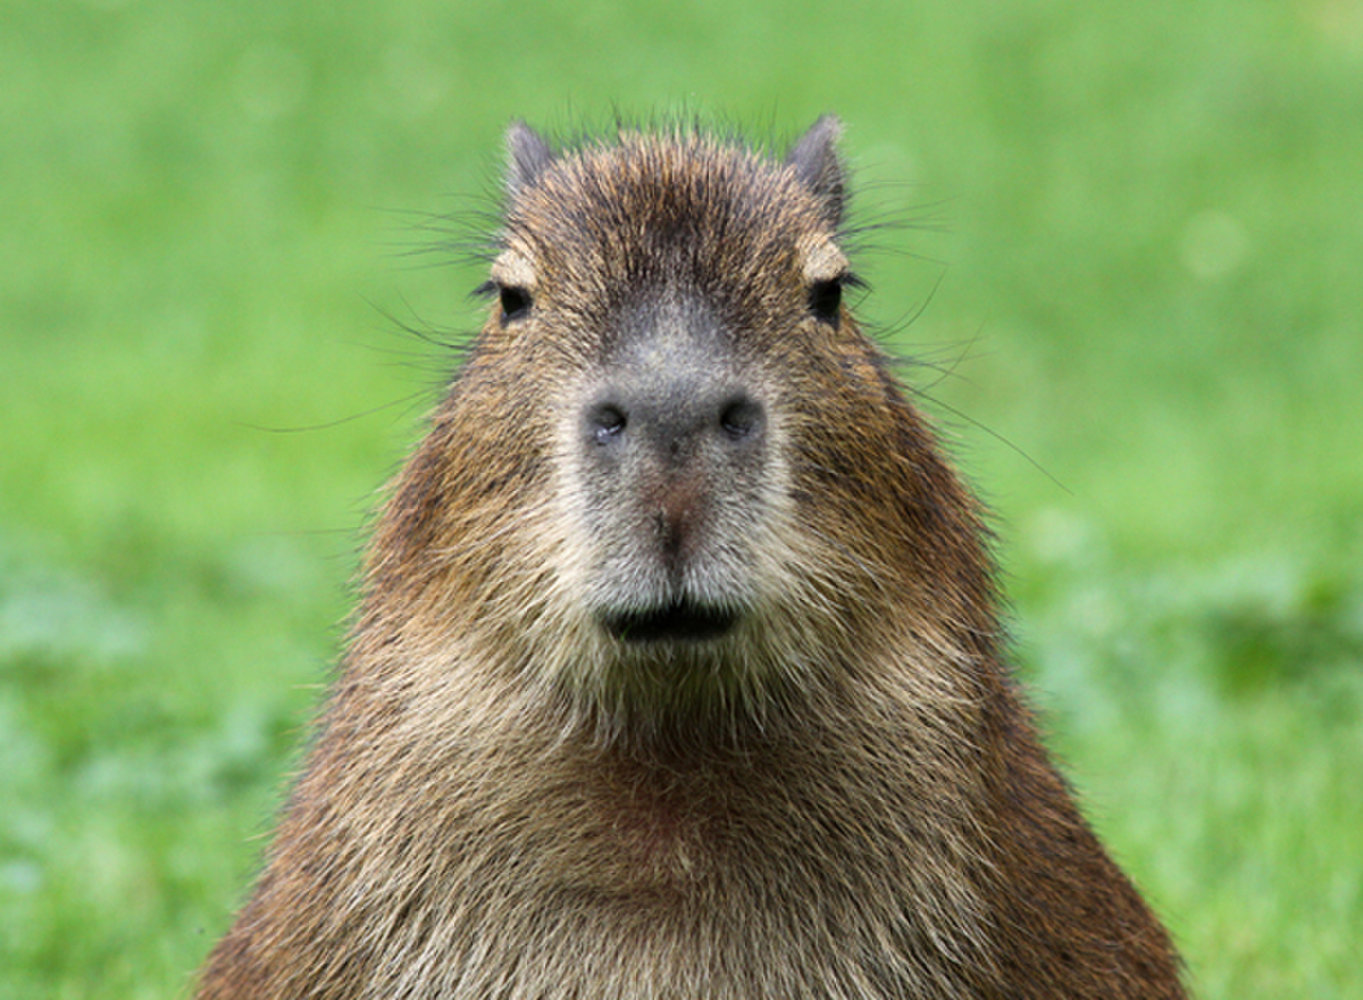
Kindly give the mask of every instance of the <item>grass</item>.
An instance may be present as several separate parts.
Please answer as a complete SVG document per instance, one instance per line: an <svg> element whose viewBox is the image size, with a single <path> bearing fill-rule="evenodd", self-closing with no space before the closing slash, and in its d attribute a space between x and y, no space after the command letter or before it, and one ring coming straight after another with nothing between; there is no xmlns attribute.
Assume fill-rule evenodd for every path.
<svg viewBox="0 0 1363 1000"><path fill-rule="evenodd" d="M1057 1L938 5L695 4L628 9L600 3L332 5L96 0L10 8L0 42L0 214L7 222L0 258L0 850L0 995L126 999L180 994L244 888L338 640L366 509L407 446L451 358L403 333L391 319L456 332L475 326L476 267L409 253L433 242L406 212L477 213L491 206L501 129L515 115L553 128L625 111L692 108L748 123L756 134L791 135L829 108L844 116L862 215L943 223L882 232L859 263L876 287L863 306L897 352L929 364L906 372L995 510L1017 619L1018 657L1098 828L1169 919L1201 997L1347 996L1363 990L1355 937L1363 921L1363 677L1363 334L1363 20L1345 3L1151 3L1103 11Z"/></svg>

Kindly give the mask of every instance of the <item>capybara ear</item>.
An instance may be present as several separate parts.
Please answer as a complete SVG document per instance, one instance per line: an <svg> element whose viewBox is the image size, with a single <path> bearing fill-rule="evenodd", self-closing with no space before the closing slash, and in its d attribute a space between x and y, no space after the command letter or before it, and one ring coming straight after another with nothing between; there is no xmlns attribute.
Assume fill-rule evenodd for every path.
<svg viewBox="0 0 1363 1000"><path fill-rule="evenodd" d="M842 124L835 115L828 114L819 118L792 147L786 158L786 163L793 166L798 177L822 202L824 218L835 229L842 221L845 199L845 180L844 169L836 149L837 141L842 131Z"/></svg>
<svg viewBox="0 0 1363 1000"><path fill-rule="evenodd" d="M536 183L545 170L553 163L555 156L549 144L542 136L523 121L517 120L512 123L506 133L506 144L508 155L506 185L508 192L513 198Z"/></svg>

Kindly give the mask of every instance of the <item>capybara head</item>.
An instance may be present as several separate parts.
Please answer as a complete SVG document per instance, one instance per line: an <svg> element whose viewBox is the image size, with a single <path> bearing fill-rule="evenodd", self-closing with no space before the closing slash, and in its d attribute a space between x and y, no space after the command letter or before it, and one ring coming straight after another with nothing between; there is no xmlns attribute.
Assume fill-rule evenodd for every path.
<svg viewBox="0 0 1363 1000"><path fill-rule="evenodd" d="M834 145L840 126L824 117L780 161L695 131L633 132L559 152L525 125L510 129L506 207L486 288L496 302L426 449L395 501L415 511L378 551L431 564L430 612L459 605L515 664L573 692L617 729L630 716L653 728L672 719L762 714L772 698L846 667L848 649L863 663L879 649L921 644L960 650L989 606L976 518L872 340L862 333L843 296L857 281L841 244L845 179Z"/></svg>

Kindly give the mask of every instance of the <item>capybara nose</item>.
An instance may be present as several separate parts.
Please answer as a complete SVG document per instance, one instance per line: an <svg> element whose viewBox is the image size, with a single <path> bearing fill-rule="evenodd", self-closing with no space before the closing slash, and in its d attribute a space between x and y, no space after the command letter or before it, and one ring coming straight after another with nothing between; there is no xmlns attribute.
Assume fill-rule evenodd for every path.
<svg viewBox="0 0 1363 1000"><path fill-rule="evenodd" d="M738 452L748 449L762 436L765 426L765 410L761 403L740 387L706 385L685 373L650 386L615 386L602 393L586 406L581 430L586 441L605 457L645 451L669 467L688 462L700 451Z"/></svg>

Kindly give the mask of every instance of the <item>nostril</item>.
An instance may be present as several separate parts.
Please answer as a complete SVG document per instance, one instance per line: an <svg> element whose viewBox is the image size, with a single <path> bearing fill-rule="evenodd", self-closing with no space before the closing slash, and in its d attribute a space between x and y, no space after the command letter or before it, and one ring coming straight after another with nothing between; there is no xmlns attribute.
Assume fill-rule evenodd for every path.
<svg viewBox="0 0 1363 1000"><path fill-rule="evenodd" d="M740 396L727 401L721 409L719 421L720 426L727 436L736 441L748 438L760 430L764 419L764 412L761 404L747 396Z"/></svg>
<svg viewBox="0 0 1363 1000"><path fill-rule="evenodd" d="M613 404L604 403L593 406L588 413L588 432L597 445L607 445L623 432L627 423L627 417L623 410Z"/></svg>

